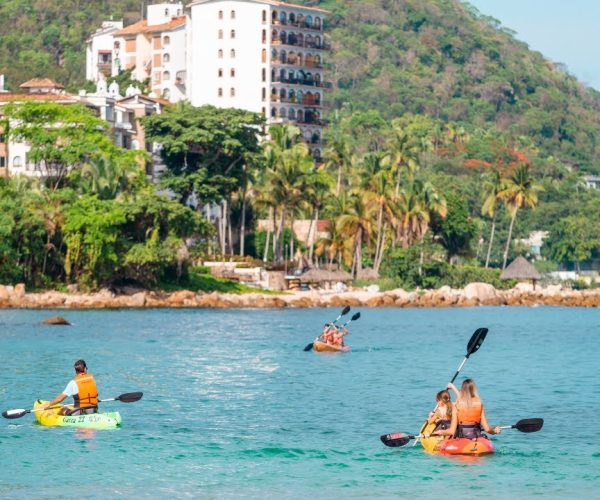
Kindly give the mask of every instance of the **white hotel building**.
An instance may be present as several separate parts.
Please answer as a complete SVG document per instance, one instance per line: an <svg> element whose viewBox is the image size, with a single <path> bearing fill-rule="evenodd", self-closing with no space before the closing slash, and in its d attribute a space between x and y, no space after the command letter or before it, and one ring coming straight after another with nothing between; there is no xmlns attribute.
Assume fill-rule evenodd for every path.
<svg viewBox="0 0 600 500"><path fill-rule="evenodd" d="M194 0L184 9L181 3L163 3L148 6L147 19L119 30L112 31L112 75L117 74L119 70L135 67L135 77L140 80L150 77L151 87L155 95L174 101L186 99L196 106L209 104L220 107L234 107L264 114L270 124L288 122L298 126L316 159L322 157L322 112L326 85L323 76L323 61L327 48L324 38L324 18L327 12L318 8L301 6L273 0ZM89 65L106 63L106 37L99 45L93 34L88 42L88 76L92 74ZM98 36L106 36L106 31L99 30Z"/></svg>

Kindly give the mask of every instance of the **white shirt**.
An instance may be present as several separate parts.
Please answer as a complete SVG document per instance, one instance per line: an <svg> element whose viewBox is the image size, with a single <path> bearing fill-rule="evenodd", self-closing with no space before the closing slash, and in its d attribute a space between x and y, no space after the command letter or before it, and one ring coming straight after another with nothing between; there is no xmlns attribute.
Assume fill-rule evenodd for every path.
<svg viewBox="0 0 600 500"><path fill-rule="evenodd" d="M75 381L71 380L68 384L63 392L64 396L71 397L78 394L78 387Z"/></svg>

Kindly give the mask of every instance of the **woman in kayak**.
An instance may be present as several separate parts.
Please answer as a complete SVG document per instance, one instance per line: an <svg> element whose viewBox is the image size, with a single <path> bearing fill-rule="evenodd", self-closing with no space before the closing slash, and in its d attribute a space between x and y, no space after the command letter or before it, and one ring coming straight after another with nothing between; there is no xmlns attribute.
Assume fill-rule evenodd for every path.
<svg viewBox="0 0 600 500"><path fill-rule="evenodd" d="M437 406L435 410L429 414L428 423L435 423L436 425L434 432L440 430L445 430L450 428L452 423L452 419L456 412L448 390L444 389L437 393L436 398Z"/></svg>
<svg viewBox="0 0 600 500"><path fill-rule="evenodd" d="M323 331L321 335L321 340L326 343L332 345L334 345L334 339L335 333L337 330L334 325L327 323L325 326Z"/></svg>
<svg viewBox="0 0 600 500"><path fill-rule="evenodd" d="M336 330L333 335L333 345L337 347L344 347L345 343L344 342L343 337L348 334L348 329L344 327L341 329L336 329Z"/></svg>
<svg viewBox="0 0 600 500"><path fill-rule="evenodd" d="M474 439L480 437L483 431L489 434L501 434L501 428L497 426L495 427L490 426L487 420L483 403L479 397L475 382L471 379L467 379L463 381L460 391L450 382L447 389L451 389L456 395L457 399L455 406L456 411L453 413L450 427L446 430L435 431L437 435L452 436L458 438L463 438Z"/></svg>

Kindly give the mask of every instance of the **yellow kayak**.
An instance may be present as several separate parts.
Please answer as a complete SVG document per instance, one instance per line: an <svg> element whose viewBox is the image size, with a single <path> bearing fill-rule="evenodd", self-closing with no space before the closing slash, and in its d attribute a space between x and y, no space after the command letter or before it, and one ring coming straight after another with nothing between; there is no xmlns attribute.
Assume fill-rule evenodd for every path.
<svg viewBox="0 0 600 500"><path fill-rule="evenodd" d="M477 456L494 453L494 448L493 444L487 437L483 436L475 439L458 438L445 439L439 435L426 438L421 438L421 443L425 451L432 454L447 455L473 455ZM428 435L435 430L435 423L428 423L423 430L421 434Z"/></svg>
<svg viewBox="0 0 600 500"><path fill-rule="evenodd" d="M348 346L338 347L319 341L317 338L314 342L313 347L316 352L348 352L351 348Z"/></svg>
<svg viewBox="0 0 600 500"><path fill-rule="evenodd" d="M35 411L33 412L39 424L46 426L53 426L72 427L86 429L96 429L100 430L107 429L114 429L120 427L122 419L118 412L113 412L89 414L72 416L64 416L59 414L60 408L57 407L43 411ZM34 411L41 407L48 401L38 400L34 403Z"/></svg>

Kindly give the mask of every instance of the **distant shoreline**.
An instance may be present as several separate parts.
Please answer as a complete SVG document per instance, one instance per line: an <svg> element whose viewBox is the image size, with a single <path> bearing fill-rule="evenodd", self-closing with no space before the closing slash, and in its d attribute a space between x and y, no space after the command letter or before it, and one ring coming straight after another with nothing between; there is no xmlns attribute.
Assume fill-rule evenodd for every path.
<svg viewBox="0 0 600 500"><path fill-rule="evenodd" d="M290 292L279 295L256 293L235 294L214 292L210 293L184 290L169 293L157 291L140 291L128 294L116 294L106 289L93 293L66 293L54 291L27 294L22 284L14 287L0 285L0 309L102 309L135 308L298 308L343 307L347 305L355 307L451 307L496 306L521 306L544 305L576 307L600 307L600 290L587 290L579 291L553 286L534 289L531 285L521 284L510 290L498 290L489 284L471 283L463 289L451 289L445 286L440 289L409 292L399 289L383 292L371 292L363 290L353 290L345 292L308 291L302 292Z"/></svg>

